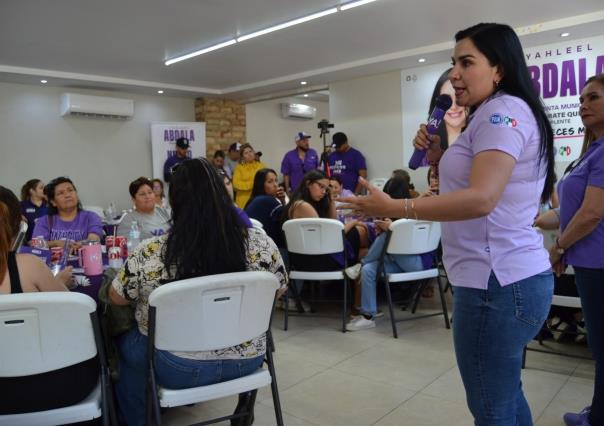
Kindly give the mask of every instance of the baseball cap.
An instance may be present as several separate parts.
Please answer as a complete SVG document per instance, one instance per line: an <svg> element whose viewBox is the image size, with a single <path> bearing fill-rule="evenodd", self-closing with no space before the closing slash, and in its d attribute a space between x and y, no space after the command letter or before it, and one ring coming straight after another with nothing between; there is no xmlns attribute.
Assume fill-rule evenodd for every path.
<svg viewBox="0 0 604 426"><path fill-rule="evenodd" d="M308 134L304 132L297 132L295 136L295 141L297 142L303 139L311 138L312 137Z"/></svg>
<svg viewBox="0 0 604 426"><path fill-rule="evenodd" d="M239 142L235 142L230 145L228 151L240 151L241 144Z"/></svg>
<svg viewBox="0 0 604 426"><path fill-rule="evenodd" d="M333 134L332 143L332 147L337 148L338 148L348 142L347 137L344 133L340 132Z"/></svg>
<svg viewBox="0 0 604 426"><path fill-rule="evenodd" d="M186 137L181 137L176 140L176 146L183 149L188 149L190 146L189 139L185 138Z"/></svg>

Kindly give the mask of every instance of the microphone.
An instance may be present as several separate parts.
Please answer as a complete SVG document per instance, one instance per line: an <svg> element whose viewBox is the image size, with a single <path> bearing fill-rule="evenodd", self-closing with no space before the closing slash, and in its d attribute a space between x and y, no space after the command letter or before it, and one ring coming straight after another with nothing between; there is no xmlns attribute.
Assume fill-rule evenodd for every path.
<svg viewBox="0 0 604 426"><path fill-rule="evenodd" d="M427 130L430 135L436 134L447 111L452 106L452 97L446 94L441 94L436 99L435 106L430 115L427 125ZM414 170L421 166L426 154L426 150L418 150L416 147L408 165L410 169Z"/></svg>

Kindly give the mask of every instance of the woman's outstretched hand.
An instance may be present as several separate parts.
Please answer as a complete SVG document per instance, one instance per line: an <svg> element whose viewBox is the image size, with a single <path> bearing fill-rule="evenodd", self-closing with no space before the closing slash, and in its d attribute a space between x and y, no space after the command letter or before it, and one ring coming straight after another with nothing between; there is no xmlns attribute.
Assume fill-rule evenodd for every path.
<svg viewBox="0 0 604 426"><path fill-rule="evenodd" d="M355 215L366 217L370 217L374 216L381 217L400 217L401 212L396 213L397 208L396 201L378 188L372 185L362 177L359 177L359 181L362 187L368 191L366 196L345 197L336 199L341 203L337 208L341 210L351 209ZM391 214L394 210L395 214Z"/></svg>

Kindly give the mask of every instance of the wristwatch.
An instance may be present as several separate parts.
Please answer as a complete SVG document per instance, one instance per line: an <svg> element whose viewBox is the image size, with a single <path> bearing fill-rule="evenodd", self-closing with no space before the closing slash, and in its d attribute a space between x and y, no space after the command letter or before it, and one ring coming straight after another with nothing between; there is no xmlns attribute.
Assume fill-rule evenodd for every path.
<svg viewBox="0 0 604 426"><path fill-rule="evenodd" d="M562 255L565 253L565 249L563 248L559 245L559 236L555 241L555 249L558 254Z"/></svg>

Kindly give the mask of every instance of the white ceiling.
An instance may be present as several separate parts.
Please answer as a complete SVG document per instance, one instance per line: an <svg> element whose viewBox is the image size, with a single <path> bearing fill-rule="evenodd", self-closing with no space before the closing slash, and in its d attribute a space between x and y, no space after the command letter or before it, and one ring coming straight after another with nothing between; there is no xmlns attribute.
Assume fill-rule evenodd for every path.
<svg viewBox="0 0 604 426"><path fill-rule="evenodd" d="M520 31L524 46L529 46L557 41L563 29L572 33L569 39L604 34L604 2L600 0L512 0L501 1L451 0L382 0L253 39L170 66L163 65L167 59L341 4L343 0L125 0L82 1L69 0L0 0L0 80L36 84L44 77L53 85L121 90L150 93L162 88L166 94L196 96L218 95L253 100L280 94L285 95L323 89L331 82L386 71L417 66L417 57L426 57L429 63L446 61L450 54L453 36L456 31L481 21L508 23ZM299 80L309 81L308 87L300 87Z"/></svg>

